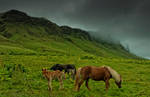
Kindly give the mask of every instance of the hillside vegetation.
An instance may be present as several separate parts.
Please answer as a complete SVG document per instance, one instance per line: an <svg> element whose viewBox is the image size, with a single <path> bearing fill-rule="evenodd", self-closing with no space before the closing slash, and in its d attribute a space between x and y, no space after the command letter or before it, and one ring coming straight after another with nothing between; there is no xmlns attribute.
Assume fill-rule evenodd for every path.
<svg viewBox="0 0 150 97"><path fill-rule="evenodd" d="M99 41L99 42L89 35L89 33L80 29L73 28L66 26L59 26L56 24L44 18L40 18L32 17L29 16L25 13L15 10L10 10L10 11L3 13L0 14L0 54L5 55L5 54L12 55L40 55L38 54L45 55L52 55L58 53L56 54L67 55L94 55L104 57L112 57L133 58L137 58L136 56L130 53L120 44L110 43L103 41Z"/></svg>
<svg viewBox="0 0 150 97"><path fill-rule="evenodd" d="M11 10L0 14L0 97L149 97L150 91L149 87L150 85L150 61L136 56L124 48L121 44L117 44L95 39L91 37L89 33L80 29L73 28L66 26L60 26L44 18L40 18L28 16L26 13L15 10ZM59 82L55 79L52 84L53 88L52 94L48 90L48 84L46 79L42 75L42 68L46 68L48 69L54 64L75 64L76 68L77 68L89 65L100 66L107 65L111 67L117 71L121 75L123 80L122 84L122 88L120 89L115 85L114 80L110 80L110 88L106 93L105 88L105 83L102 81L96 81L90 80L89 82L90 92L83 84L79 93L74 90L74 81L67 74L67 78L64 81L64 89L59 91Z"/></svg>

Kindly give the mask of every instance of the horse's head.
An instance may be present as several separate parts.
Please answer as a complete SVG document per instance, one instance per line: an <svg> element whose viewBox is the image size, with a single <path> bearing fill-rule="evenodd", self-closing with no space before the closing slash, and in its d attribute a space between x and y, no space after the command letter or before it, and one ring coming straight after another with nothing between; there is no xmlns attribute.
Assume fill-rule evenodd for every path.
<svg viewBox="0 0 150 97"><path fill-rule="evenodd" d="M42 73L45 74L47 70L43 68L42 69Z"/></svg>
<svg viewBox="0 0 150 97"><path fill-rule="evenodd" d="M120 75L120 80L117 82L116 80L115 82L119 89L120 88L121 88L122 79Z"/></svg>
<svg viewBox="0 0 150 97"><path fill-rule="evenodd" d="M42 68L42 71L46 71L46 69L44 68Z"/></svg>

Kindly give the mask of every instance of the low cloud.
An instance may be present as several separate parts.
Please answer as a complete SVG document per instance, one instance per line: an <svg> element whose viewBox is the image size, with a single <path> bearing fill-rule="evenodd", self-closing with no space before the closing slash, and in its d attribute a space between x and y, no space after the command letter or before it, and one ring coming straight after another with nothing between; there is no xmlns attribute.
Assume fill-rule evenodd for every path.
<svg viewBox="0 0 150 97"><path fill-rule="evenodd" d="M108 40L111 39L111 40L120 41L124 46L128 45L131 51L136 54L145 57L150 57L150 51L149 53L150 46L150 42L149 44L150 38L150 21L149 23L150 17L150 11L149 13L150 7L150 1L148 0L11 0L13 1L7 0L1 0L0 3L0 10L1 12L6 11L10 9L16 9L27 12L29 15L41 17L45 17L54 22L60 25L66 25L74 27L81 28L85 30L90 31L90 34L97 36L99 36Z"/></svg>

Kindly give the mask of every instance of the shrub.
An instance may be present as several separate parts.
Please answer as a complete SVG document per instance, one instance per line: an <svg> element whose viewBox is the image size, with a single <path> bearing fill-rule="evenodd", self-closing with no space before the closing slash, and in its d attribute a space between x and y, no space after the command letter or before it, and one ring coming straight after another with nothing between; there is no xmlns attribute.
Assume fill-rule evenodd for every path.
<svg viewBox="0 0 150 97"><path fill-rule="evenodd" d="M92 56L85 56L81 57L81 59L94 59L94 57Z"/></svg>

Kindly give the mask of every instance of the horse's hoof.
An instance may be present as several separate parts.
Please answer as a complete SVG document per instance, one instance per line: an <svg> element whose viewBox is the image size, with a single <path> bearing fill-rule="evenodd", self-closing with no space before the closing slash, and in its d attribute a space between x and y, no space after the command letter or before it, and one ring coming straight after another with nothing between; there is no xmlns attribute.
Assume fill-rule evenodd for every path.
<svg viewBox="0 0 150 97"><path fill-rule="evenodd" d="M59 90L64 90L64 88L59 88Z"/></svg>
<svg viewBox="0 0 150 97"><path fill-rule="evenodd" d="M49 91L52 91L52 89L48 88Z"/></svg>

